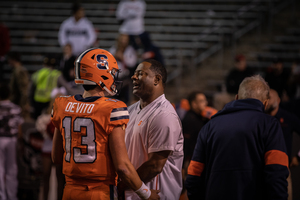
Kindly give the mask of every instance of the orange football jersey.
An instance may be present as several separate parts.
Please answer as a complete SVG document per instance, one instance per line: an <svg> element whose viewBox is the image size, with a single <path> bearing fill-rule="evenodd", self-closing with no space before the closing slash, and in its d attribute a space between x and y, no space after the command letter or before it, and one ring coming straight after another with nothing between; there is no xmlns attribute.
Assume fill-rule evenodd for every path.
<svg viewBox="0 0 300 200"><path fill-rule="evenodd" d="M115 126L127 125L129 118L126 104L121 101L104 97L89 97L84 99L81 95L76 95L74 96L65 96L56 98L53 107L51 119L56 128L60 130L63 138L64 155L63 166L63 172L66 177L66 182L72 184L84 184L89 185L100 181L104 181L115 186L117 177L111 158L108 145L108 137Z"/></svg>

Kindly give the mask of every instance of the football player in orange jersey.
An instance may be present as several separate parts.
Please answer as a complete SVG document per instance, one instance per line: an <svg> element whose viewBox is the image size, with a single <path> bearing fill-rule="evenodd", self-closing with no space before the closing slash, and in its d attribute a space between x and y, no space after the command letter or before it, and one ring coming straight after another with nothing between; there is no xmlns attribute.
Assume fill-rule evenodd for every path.
<svg viewBox="0 0 300 200"><path fill-rule="evenodd" d="M150 190L140 179L137 173L129 160L126 149L124 137L125 137L125 128L128 122L129 118L126 104L121 101L105 97L115 95L118 91L119 82L116 81L119 71L117 63L114 57L108 51L101 49L95 48L84 51L75 61L76 84L82 84L85 90L83 95L67 96L58 97L53 104L52 121L56 128L55 129L52 152L52 159L54 163L63 163L63 172L66 178L66 183L63 196L64 200L70 199L75 200L80 199L103 200L116 198L115 189L118 174L121 179L143 199L159 199L158 190Z"/></svg>

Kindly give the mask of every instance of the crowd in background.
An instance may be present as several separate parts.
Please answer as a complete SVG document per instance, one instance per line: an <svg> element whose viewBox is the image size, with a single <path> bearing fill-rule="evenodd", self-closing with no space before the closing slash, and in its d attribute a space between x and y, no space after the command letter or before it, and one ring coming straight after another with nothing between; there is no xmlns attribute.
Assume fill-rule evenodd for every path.
<svg viewBox="0 0 300 200"><path fill-rule="evenodd" d="M0 153L7 152L0 156L1 161L3 157L13 159L8 163L1 163L0 170L6 174L5 180L16 180L10 185L6 185L7 195L14 199L17 195L19 199L37 199L39 194L39 183L43 182L43 199L48 199L49 181L52 164L50 157L54 128L50 121L52 102L59 95L74 95L83 92L83 87L74 84L74 62L78 55L90 47L97 47L97 34L91 22L85 17L84 8L78 4L74 4L72 8L72 15L62 23L58 35L58 39L62 49L62 54L58 57L54 55L45 55L41 68L30 76L22 63L21 55L16 52L9 52L10 41L8 31L4 25L0 25L2 46L0 53L0 77L6 59L12 70L9 83L1 82L0 93ZM164 63L159 48L152 43L149 33L145 31L143 19L146 9L145 1L121 1L116 12L116 16L120 23L119 35L115 43L109 50L115 57L122 72L119 79L123 81L123 87L119 99L130 105L135 101L132 95L132 83L131 79L138 62L145 59L152 58ZM226 86L226 91L215 94L213 100L210 105L203 91L194 91L179 102L174 102L174 107L182 121L182 125L184 136L184 149L185 157L183 172L185 178L187 167L192 157L199 131L211 118L215 114L227 103L234 100L243 79L258 73L247 67L247 61L245 55L236 55L234 68L230 70L224 81ZM288 152L290 167L298 165L300 155L293 155L291 151L292 147L292 135L295 130L300 135L299 124L300 112L299 108L300 94L300 64L296 60L291 68L284 68L281 59L274 58L273 64L265 70L263 76L273 91L271 95L271 102L266 112L279 120L283 131ZM61 166L56 166L58 188L63 188L64 180L61 170ZM3 195L4 188L0 188L0 199L4 199ZM62 191L58 190L57 198L61 199ZM5 176L1 176L0 184ZM16 150L9 150L8 147ZM9 141L5 141L9 136Z"/></svg>

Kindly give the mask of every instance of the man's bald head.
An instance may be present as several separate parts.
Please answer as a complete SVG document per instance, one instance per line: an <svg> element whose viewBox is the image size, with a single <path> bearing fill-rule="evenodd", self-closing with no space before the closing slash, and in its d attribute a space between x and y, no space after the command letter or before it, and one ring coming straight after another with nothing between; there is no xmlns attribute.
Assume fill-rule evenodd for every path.
<svg viewBox="0 0 300 200"><path fill-rule="evenodd" d="M264 103L264 101L268 100L269 98L270 89L266 81L259 75L255 75L255 76L248 77L243 80L239 87L238 95L238 99L245 99L252 98L257 99Z"/></svg>

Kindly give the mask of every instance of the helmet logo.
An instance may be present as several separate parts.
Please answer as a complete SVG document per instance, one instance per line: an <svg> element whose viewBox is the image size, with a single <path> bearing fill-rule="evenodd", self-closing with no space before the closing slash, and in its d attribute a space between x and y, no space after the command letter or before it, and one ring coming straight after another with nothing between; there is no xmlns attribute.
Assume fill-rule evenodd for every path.
<svg viewBox="0 0 300 200"><path fill-rule="evenodd" d="M108 63L107 59L108 59L106 55L102 54L98 54L96 57L96 59L99 64L97 64L97 67L100 69L107 70L108 68Z"/></svg>

